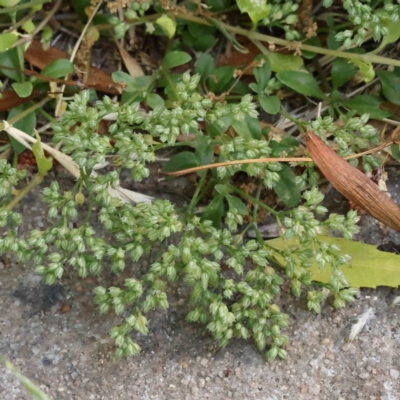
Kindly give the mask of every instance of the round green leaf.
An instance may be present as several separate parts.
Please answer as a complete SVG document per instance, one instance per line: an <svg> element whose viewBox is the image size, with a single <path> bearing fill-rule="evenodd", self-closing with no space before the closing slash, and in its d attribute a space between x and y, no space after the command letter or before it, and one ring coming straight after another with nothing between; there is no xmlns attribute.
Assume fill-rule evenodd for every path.
<svg viewBox="0 0 400 400"><path fill-rule="evenodd" d="M265 96L261 95L257 98L262 108L268 113L273 115L277 113L279 113L278 112L280 108L280 101L278 97L276 96Z"/></svg>
<svg viewBox="0 0 400 400"><path fill-rule="evenodd" d="M357 67L346 59L340 58L335 58L332 63L331 74L333 89L337 89L347 82L351 80L355 76L357 72Z"/></svg>
<svg viewBox="0 0 400 400"><path fill-rule="evenodd" d="M391 146L391 154L393 158L400 161L400 146L399 144L395 144Z"/></svg>
<svg viewBox="0 0 400 400"><path fill-rule="evenodd" d="M285 138L280 141L272 140L269 143L269 145L272 150L271 157L281 157L283 152L287 155L289 156L295 153L299 146L299 141L294 138L290 137L286 138Z"/></svg>
<svg viewBox="0 0 400 400"><path fill-rule="evenodd" d="M210 202L206 209L203 213L201 217L201 221L208 220L212 221L214 226L219 229L221 221L224 213L224 196L220 195L218 195Z"/></svg>
<svg viewBox="0 0 400 400"><path fill-rule="evenodd" d="M12 33L3 33L5 34L0 34L0 52L3 52L9 50L14 44L17 40L18 36Z"/></svg>
<svg viewBox="0 0 400 400"><path fill-rule="evenodd" d="M232 126L239 135L247 140L256 139L261 139L262 131L260 123L258 119L250 117L251 116L246 116L244 120L238 121L233 121Z"/></svg>
<svg viewBox="0 0 400 400"><path fill-rule="evenodd" d="M54 78L58 78L63 77L73 72L74 72L74 66L72 62L70 60L66 59L57 59L48 65L42 70L41 75L44 76Z"/></svg>
<svg viewBox="0 0 400 400"><path fill-rule="evenodd" d="M382 92L385 98L395 105L400 105L400 77L395 74L395 73L387 71L378 71L377 74L380 80L382 87Z"/></svg>
<svg viewBox="0 0 400 400"><path fill-rule="evenodd" d="M156 108L161 107L165 105L165 103L162 97L155 93L148 93L146 97L146 102L148 106L150 106L153 110Z"/></svg>
<svg viewBox="0 0 400 400"><path fill-rule="evenodd" d="M166 163L165 168L164 168L166 172L173 172L190 168L199 166L197 158L195 156L192 152L185 151L179 153L174 156Z"/></svg>
<svg viewBox="0 0 400 400"><path fill-rule="evenodd" d="M235 196L228 196L227 198L229 206L230 209L234 209L237 210L238 213L242 215L248 215L248 209L241 199Z"/></svg>
<svg viewBox="0 0 400 400"><path fill-rule="evenodd" d="M3 7L12 7L18 4L21 0L0 0L0 6Z"/></svg>
<svg viewBox="0 0 400 400"><path fill-rule="evenodd" d="M23 98L28 97L31 95L33 87L31 82L26 82L22 83L13 83L12 86L15 91L19 97Z"/></svg>
<svg viewBox="0 0 400 400"><path fill-rule="evenodd" d="M274 189L275 192L287 206L291 208L295 207L299 204L301 196L301 192L299 186L295 183L296 176L292 169L286 164L282 164L282 169L276 173L278 173L281 179L275 184Z"/></svg>
<svg viewBox="0 0 400 400"><path fill-rule="evenodd" d="M227 186L222 184L216 184L214 188L217 192L224 196L226 196L230 194L231 193L231 189Z"/></svg>
<svg viewBox="0 0 400 400"><path fill-rule="evenodd" d="M392 114L380 109L380 104L381 106L382 101L379 97L372 95L357 95L350 99L340 99L338 100L342 105L356 111L359 115L367 113L370 114L370 118L374 118L379 119L386 118Z"/></svg>
<svg viewBox="0 0 400 400"><path fill-rule="evenodd" d="M279 81L298 93L308 96L316 97L321 99L325 98L324 94L321 91L316 81L312 75L304 72L296 71L283 71L276 74Z"/></svg>
<svg viewBox="0 0 400 400"><path fill-rule="evenodd" d="M209 137L201 135L197 135L195 140L194 143L196 149L195 154L198 160L199 165L206 165L212 163L214 154L212 146L210 145L210 141Z"/></svg>
<svg viewBox="0 0 400 400"><path fill-rule="evenodd" d="M167 70L170 69L174 68L180 65L182 65L190 61L192 58L188 53L180 51L173 51L165 55L163 62L162 63L162 67Z"/></svg>
<svg viewBox="0 0 400 400"><path fill-rule="evenodd" d="M268 55L268 58L270 62L272 71L274 72L278 72L292 70L296 71L303 67L303 61L302 57L293 55L286 55L278 53L273 52Z"/></svg>
<svg viewBox="0 0 400 400"><path fill-rule="evenodd" d="M176 29L176 22L166 15L163 15L155 21L163 30L167 35L170 39L171 38L175 35Z"/></svg>
<svg viewBox="0 0 400 400"><path fill-rule="evenodd" d="M202 54L197 61L195 67L195 72L199 74L200 74L203 80L211 74L215 68L215 65L214 60L212 56L208 54Z"/></svg>
<svg viewBox="0 0 400 400"><path fill-rule="evenodd" d="M255 62L256 61L262 64L260 67L255 67L253 70L255 78L259 88L259 92L263 91L267 86L271 76L271 67L270 62L267 56L263 55L260 55L255 58Z"/></svg>
<svg viewBox="0 0 400 400"><path fill-rule="evenodd" d="M242 14L243 13L248 13L253 23L255 24L259 21L267 17L270 11L269 6L268 8L266 0L262 1L246 0L235 0Z"/></svg>

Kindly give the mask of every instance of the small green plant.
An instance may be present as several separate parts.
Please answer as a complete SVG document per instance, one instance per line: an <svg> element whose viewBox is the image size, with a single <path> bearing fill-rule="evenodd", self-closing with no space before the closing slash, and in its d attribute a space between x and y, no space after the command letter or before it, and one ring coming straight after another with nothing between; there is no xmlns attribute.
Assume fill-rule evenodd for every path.
<svg viewBox="0 0 400 400"><path fill-rule="evenodd" d="M128 261L137 262L156 245L165 246L164 250L145 275L126 279L124 287L99 288L95 289L95 301L103 313L113 310L117 315L126 314L124 323L110 331L118 347L117 356L127 356L139 353L140 349L130 336L132 330L146 335L148 329L145 314L156 307L168 309L167 286L181 280L191 288L189 321L201 321L221 345L226 345L231 337L253 338L262 351L268 345L267 358L284 357L287 337L280 332L289 323L286 316L273 301L285 280L289 280L293 294L299 297L303 289L308 292L308 306L317 312L328 291L334 294L336 308L352 300L356 290L349 289L339 267L350 260L334 246L327 246L318 241L318 234L327 228L339 231L349 238L356 232L358 218L354 211L345 216L331 215L322 222L315 217L326 214L328 210L320 205L323 196L316 187L312 167L300 178L280 163L258 164L221 168L211 181L218 193L200 218L193 214L194 205L199 201L207 173L201 172L198 189L186 212L179 214L168 201L156 200L150 204L140 203L135 206L126 204L110 196L109 189L119 184L119 174L123 167L131 170L133 180L141 180L149 174L146 164L155 158L154 149L173 147L179 132L196 132L199 140L195 141L196 165L208 161L212 145L221 144L221 156L226 159L255 158L270 154L279 142L269 144L263 139L224 136L213 139L199 131L198 117L220 128L224 117L238 122L258 116L250 96L244 96L240 103L228 104L213 102L196 91L201 76L184 74L172 94L177 97L171 108L158 105L148 117L141 115L138 102L119 106L107 97L90 107L88 91L76 96L60 122L53 127L56 141L63 140L65 153L70 154L82 173L73 191L61 193L58 184L54 182L44 190L44 201L49 205L49 216L54 223L46 229L33 231L27 241L20 239L13 228L0 243L0 251L14 251L21 260L33 257L37 271L50 284L61 278L67 265L76 269L80 277L99 273L106 262L114 272L122 271ZM244 232L236 232L248 210L240 197L241 191L230 183L232 175L240 169L255 177L260 185L278 189L281 178L299 187L299 194L306 181L314 183L314 187L302 193L302 204L287 211L276 212L264 204L280 223L284 238L298 237L299 244L281 251L261 241L244 241ZM77 219L77 208L84 195L90 209L98 207L100 220L118 244L109 243L97 236L90 222L90 213L79 227L70 229L67 221ZM314 291L307 267L314 256L322 268L328 263L332 269L331 283L323 285L326 290ZM104 175L92 176L93 167L111 154L118 157L119 169ZM98 125L104 116L117 112L117 119L110 127L110 137L102 137L97 134ZM2 179L11 187L21 175L2 161ZM23 217L13 211L2 211L2 225L17 226ZM277 254L287 261L286 267L277 266ZM301 201L290 192L291 196L284 201L294 204ZM311 250L311 244L318 244L318 251ZM228 266L226 273L221 267L222 262ZM226 222L226 228L220 226L221 218ZM182 167L171 159L170 165ZM152 144L155 136L161 144ZM185 162L180 152L176 157ZM116 143L111 147L110 139Z"/></svg>
<svg viewBox="0 0 400 400"><path fill-rule="evenodd" d="M54 180L43 192L43 200L48 206L49 225L23 238L18 231L24 217L12 210L17 203L11 191L25 175L4 160L0 160L0 225L8 229L0 241L0 253L12 252L21 260L33 260L36 272L49 284L61 279L66 268L74 269L81 278L98 274L108 265L115 274L123 271L128 264L137 264L156 246L160 251L144 274L135 273L125 280L123 287L95 288L95 300L101 313L113 312L121 316L121 325L111 329L110 335L116 341L116 357L138 355L141 347L131 339L133 331L143 335L148 332L148 315L155 308L168 309L168 286L180 284L190 288L187 321L202 323L222 347L232 338L253 339L268 360L286 357L287 336L283 333L289 318L274 301L284 285L289 285L293 296L299 297L305 292L309 309L319 313L322 301L333 295L333 306L339 308L354 300L357 289L351 288L340 269L351 261L336 245L322 241L320 235L332 230L349 240L358 231L356 211L342 215L332 214L321 204L324 198L319 188L320 175L313 162L261 162L237 164L240 160L290 157L300 148L302 134L308 129L336 148L340 157L355 155L378 143L378 132L368 121L390 117L391 112L381 108L385 98L395 104L399 104L396 88L400 87L398 71L377 71L383 94L362 94L349 98L342 88L357 76L361 83L375 78L374 62L400 67L400 62L359 48L351 52L339 51L339 41L347 47L360 46L373 25L373 37L384 47L398 39L392 24L398 20L398 6L390 2L375 7L360 1L344 1L346 23L339 24L331 15L322 33L329 33L328 48L321 47L318 27L305 23L299 28L298 1L209 1L202 3L133 1L116 17L114 3L93 18L103 33L122 39L131 28L145 27L146 32L165 40L167 50L162 60L150 75L133 77L122 71L113 72L113 81L124 86L120 104L106 96L96 101L93 92L85 91L75 95L61 119L52 121L53 139L75 163L77 180L73 190L64 192ZM191 202L178 210L167 200L144 201L133 204L116 196L122 170L130 170L132 180L140 181L150 175L149 163L155 161L157 152L166 149L176 151L164 167L167 173L207 165L215 161L233 162L214 170L197 171L197 183ZM246 36L260 50L249 65L216 65L212 52L218 40L244 53L248 50L234 35ZM305 101L312 97L324 104L324 112L309 122L288 114L282 100L286 90ZM260 209L275 218L286 246L277 246L262 239L257 222ZM298 135L279 135L260 123L260 111L272 115L280 115L289 119L297 129ZM42 76L58 78L68 74L73 63L65 60L42 70ZM28 96L40 80L13 77L15 92ZM382 162L371 153L349 161L369 172ZM309 269L314 262L330 271L329 282L314 282ZM314 68L306 62L320 54L336 58L329 69ZM238 11L249 16L240 28L229 24L229 13ZM245 191L237 185L235 179L238 172L247 176L255 190ZM112 172L97 174L94 168L112 157L116 167ZM93 227L93 209L111 238L107 240ZM99 126L104 118L112 121L107 135L98 135ZM262 202L261 191L273 194L278 207ZM73 2L78 15L84 15L89 2ZM282 54L272 51L276 45L287 46L296 54ZM48 170L39 167L45 163L43 152L37 156L41 180ZM242 78L245 71L251 68L254 77L248 85ZM198 205L210 194L211 199L202 213L198 213ZM278 31L283 38L264 35L265 28ZM87 203L87 216L78 218L81 203ZM19 110L9 118L13 122L27 116ZM257 240L249 240L245 234L251 228L255 230ZM22 125L14 127L33 135L34 120L31 131ZM6 62L12 55L9 50L0 55ZM15 138L8 122L2 127ZM391 150L395 159L399 151L396 143Z"/></svg>

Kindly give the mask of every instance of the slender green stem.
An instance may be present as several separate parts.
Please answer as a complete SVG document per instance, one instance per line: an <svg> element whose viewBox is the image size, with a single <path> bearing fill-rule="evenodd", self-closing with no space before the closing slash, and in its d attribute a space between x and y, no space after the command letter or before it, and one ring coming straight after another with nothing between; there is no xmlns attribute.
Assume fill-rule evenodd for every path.
<svg viewBox="0 0 400 400"><path fill-rule="evenodd" d="M173 92L175 96L178 101L180 100L180 97L178 93L175 85L171 78L171 77L168 71L163 68L162 71L169 84L170 85Z"/></svg>
<svg viewBox="0 0 400 400"><path fill-rule="evenodd" d="M369 53L363 54L352 53L343 51L329 49L303 44L301 44L301 49L319 54L322 54L330 56L353 60L359 60L368 63L368 62L387 65L400 66L400 60L374 55ZM229 32L238 34L248 38L251 40L258 40L262 42L272 43L289 48L296 43L288 40L274 37L256 32L253 32L242 28L231 26L219 21L220 25ZM178 14L175 18L193 22L204 25L212 26L210 22L203 18L187 14Z"/></svg>
<svg viewBox="0 0 400 400"><path fill-rule="evenodd" d="M40 113L50 122L53 123L57 123L57 119L51 116L51 115L41 108L39 108L38 111Z"/></svg>
<svg viewBox="0 0 400 400"><path fill-rule="evenodd" d="M259 204L257 203L255 203L253 209L253 225L256 235L257 241L261 244L263 243L263 239L258 228L257 219L258 210ZM262 183L261 180L259 180L255 198L259 201L262 187Z"/></svg>
<svg viewBox="0 0 400 400"><path fill-rule="evenodd" d="M214 179L210 179L206 185L203 188L197 197L197 199L194 206L195 207L203 197L210 189L215 183L215 181Z"/></svg>
<svg viewBox="0 0 400 400"><path fill-rule="evenodd" d="M190 216L193 212L193 210L198 201L197 198L198 197L202 187L204 184L207 174L206 170L202 175L196 189L194 194L190 203L187 211Z"/></svg>
<svg viewBox="0 0 400 400"><path fill-rule="evenodd" d="M265 204L261 201L248 194L232 185L229 185L229 188L233 191L239 194L239 195L247 200L251 201L252 203L257 204L262 208L266 210L271 214L277 217L280 214L273 209Z"/></svg>
<svg viewBox="0 0 400 400"><path fill-rule="evenodd" d="M44 177L43 175L37 174L36 174L34 178L20 191L16 197L1 210L4 211L11 211L26 195L43 181Z"/></svg>
<svg viewBox="0 0 400 400"><path fill-rule="evenodd" d="M37 109L39 109L52 99L50 97L46 97L39 102L34 104L34 105L25 110L8 121L9 124L11 125Z"/></svg>
<svg viewBox="0 0 400 400"><path fill-rule="evenodd" d="M303 125L300 121L295 118L293 118L290 114L285 112L285 111L281 109L279 112L282 115L286 118L288 119L295 124L296 124L301 134L304 134L304 130Z"/></svg>

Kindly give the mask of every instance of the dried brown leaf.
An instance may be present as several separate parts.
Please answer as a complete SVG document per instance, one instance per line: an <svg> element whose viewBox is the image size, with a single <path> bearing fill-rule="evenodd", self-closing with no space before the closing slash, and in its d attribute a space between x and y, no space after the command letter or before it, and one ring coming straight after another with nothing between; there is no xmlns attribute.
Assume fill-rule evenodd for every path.
<svg viewBox="0 0 400 400"><path fill-rule="evenodd" d="M36 90L37 91L33 91L31 95L27 97L22 98L18 96L18 95L14 90L10 89L3 92L2 93L2 97L0 100L0 112L3 111L7 111L11 109L20 105L28 102L38 95L40 92Z"/></svg>
<svg viewBox="0 0 400 400"><path fill-rule="evenodd" d="M137 61L116 41L117 46L121 55L123 61L130 75L134 78L141 76L145 75L144 74L143 70Z"/></svg>
<svg viewBox="0 0 400 400"><path fill-rule="evenodd" d="M312 158L321 171L329 181L342 195L382 223L397 231L400 231L400 208L390 199L386 193L381 191L376 183L375 183L359 170L340 157L316 135L312 132L308 131L306 135L306 146Z"/></svg>
<svg viewBox="0 0 400 400"><path fill-rule="evenodd" d="M51 47L46 50L44 50L41 43L34 39L24 54L24 58L34 66L40 69L44 69L47 65L56 60L62 58L69 59L69 55L66 53L54 47ZM108 94L115 95L120 94L120 89L113 81L110 75L100 69L90 65L87 81L85 82L85 86Z"/></svg>

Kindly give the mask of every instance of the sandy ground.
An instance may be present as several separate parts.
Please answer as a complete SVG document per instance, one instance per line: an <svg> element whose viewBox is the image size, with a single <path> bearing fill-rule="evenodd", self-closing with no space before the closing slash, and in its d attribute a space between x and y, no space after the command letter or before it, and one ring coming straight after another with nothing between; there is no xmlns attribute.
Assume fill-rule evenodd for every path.
<svg viewBox="0 0 400 400"><path fill-rule="evenodd" d="M32 266L15 263L12 258L2 257L0 261L0 351L55 400L130 399L246 399L279 400L284 399L325 400L400 400L400 345L399 308L389 306L400 291L391 288L363 289L355 302L345 309L336 312L327 301L319 316L307 311L304 299L296 300L283 293L278 303L290 317L290 326L285 333L289 335L288 361L278 360L269 365L250 342L234 340L224 349L220 349L204 330L203 326L185 323L184 318L187 310L185 294L179 288L171 295L169 312L151 312L149 336L136 338L143 350L140 356L127 360L118 361L113 358L113 342L108 336L109 329L120 321L111 315L101 316L93 304L92 289L98 285L111 286L121 278L107 273L82 280L72 271L67 272L60 284L46 287L32 271ZM26 198L19 211L25 213L25 223L28 228L43 226L46 220L46 212L40 200L40 191L36 190ZM23 400L31 398L7 370L0 368L0 400ZM361 239L378 245L390 239L400 243L400 235L393 232L384 233L376 222L368 217L363 217ZM371 307L375 316L351 344L347 342L350 329L360 315ZM394 171L390 174L389 189L394 199L400 204L400 175ZM171 182L165 183L176 198L180 196L177 184ZM73 181L65 178L60 184L68 188ZM159 197L163 190L162 184L156 192L149 193ZM145 269L149 263L146 259L139 267Z"/></svg>

